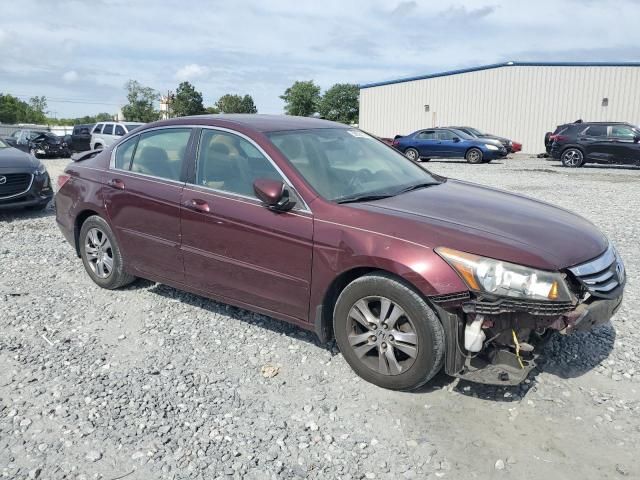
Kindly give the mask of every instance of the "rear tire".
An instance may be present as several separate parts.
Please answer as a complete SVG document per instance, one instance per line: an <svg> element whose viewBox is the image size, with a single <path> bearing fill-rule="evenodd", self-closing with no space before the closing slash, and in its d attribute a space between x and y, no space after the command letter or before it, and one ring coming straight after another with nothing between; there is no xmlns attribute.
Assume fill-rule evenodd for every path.
<svg viewBox="0 0 640 480"><path fill-rule="evenodd" d="M418 151L414 148L409 148L404 151L406 157L415 162L419 162L420 160L420 156Z"/></svg>
<svg viewBox="0 0 640 480"><path fill-rule="evenodd" d="M471 148L466 152L465 157L468 163L473 164L478 164L483 163L483 154L481 150L477 148Z"/></svg>
<svg viewBox="0 0 640 480"><path fill-rule="evenodd" d="M570 168L577 168L581 167L584 163L584 154L580 149L576 148L568 148L562 152L561 157L561 161L564 166Z"/></svg>
<svg viewBox="0 0 640 480"><path fill-rule="evenodd" d="M101 150L103 149L103 145L99 143L94 146L94 150Z"/></svg>
<svg viewBox="0 0 640 480"><path fill-rule="evenodd" d="M334 329L336 341L346 361L361 378L380 387L395 390L413 390L425 384L436 375L442 366L445 353L445 337L443 328L436 314L419 294L399 280L388 274L381 272L362 276L346 286L338 298L334 311Z"/></svg>
<svg viewBox="0 0 640 480"><path fill-rule="evenodd" d="M106 221L99 216L95 215L88 218L81 227L79 238L80 253L85 269L93 281L102 288L109 289L116 289L134 281L135 277L125 272L123 259L115 236Z"/></svg>

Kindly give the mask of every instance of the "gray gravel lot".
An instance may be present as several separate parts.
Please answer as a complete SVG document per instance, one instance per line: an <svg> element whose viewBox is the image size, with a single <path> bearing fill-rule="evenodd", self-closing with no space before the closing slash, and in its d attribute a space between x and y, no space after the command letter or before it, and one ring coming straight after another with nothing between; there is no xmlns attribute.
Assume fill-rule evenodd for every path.
<svg viewBox="0 0 640 480"><path fill-rule="evenodd" d="M437 173L518 192L566 207L593 221L615 242L627 265L628 279L625 302L612 323L587 334L556 338L546 348L546 363L519 388L495 388L454 381L442 374L419 393L395 393L367 384L353 374L333 345L320 345L311 334L272 319L142 280L121 291L105 291L94 285L56 227L53 211L0 214L0 477L42 479L266 478L418 479L433 478L607 479L640 477L640 324L636 310L640 305L640 169L595 167L568 170L556 163L517 154L514 158L476 166L454 161L431 161L425 166ZM53 178L63 170L66 160L45 160Z"/></svg>

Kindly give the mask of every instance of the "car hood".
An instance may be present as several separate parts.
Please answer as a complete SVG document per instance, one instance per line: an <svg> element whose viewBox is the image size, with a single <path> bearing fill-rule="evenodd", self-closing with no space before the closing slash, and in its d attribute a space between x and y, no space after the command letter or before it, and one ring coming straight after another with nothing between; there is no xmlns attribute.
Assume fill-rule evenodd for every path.
<svg viewBox="0 0 640 480"><path fill-rule="evenodd" d="M7 171L4 169L17 168L35 168L39 165L39 161L32 156L15 148L10 147L8 148L0 148L0 171Z"/></svg>
<svg viewBox="0 0 640 480"><path fill-rule="evenodd" d="M509 142L509 139L508 139L504 137L495 136L497 135L486 134L479 138L488 139L489 139L497 141L502 144L505 144Z"/></svg>
<svg viewBox="0 0 640 480"><path fill-rule="evenodd" d="M373 212L397 217L405 222L391 222L393 230L386 233L431 247L443 246L480 255L547 270L562 269L595 258L607 248L608 240L592 223L573 213L555 206L519 195L470 183L447 179L441 184L417 190L385 199L353 205Z"/></svg>

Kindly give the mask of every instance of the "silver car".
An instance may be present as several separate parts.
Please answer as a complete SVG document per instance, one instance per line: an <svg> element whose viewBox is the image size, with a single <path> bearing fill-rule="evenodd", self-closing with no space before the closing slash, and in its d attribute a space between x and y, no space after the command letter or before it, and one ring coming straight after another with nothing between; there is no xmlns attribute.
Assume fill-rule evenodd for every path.
<svg viewBox="0 0 640 480"><path fill-rule="evenodd" d="M135 122L102 122L96 124L91 133L90 148L92 149L102 149L108 147L117 141L121 137L133 130L143 125L143 123Z"/></svg>

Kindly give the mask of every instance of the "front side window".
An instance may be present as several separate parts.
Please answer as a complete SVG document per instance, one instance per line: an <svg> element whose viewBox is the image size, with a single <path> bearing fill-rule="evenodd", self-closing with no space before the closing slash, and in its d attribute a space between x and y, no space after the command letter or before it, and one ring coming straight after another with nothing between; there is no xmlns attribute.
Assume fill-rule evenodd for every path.
<svg viewBox="0 0 640 480"><path fill-rule="evenodd" d="M453 139L456 135L451 131L447 130L441 130L437 132L438 139L441 140L453 140Z"/></svg>
<svg viewBox="0 0 640 480"><path fill-rule="evenodd" d="M117 147L115 157L115 168L125 170L129 170L131 165L131 161L136 148L139 137L140 136L136 136L124 142Z"/></svg>
<svg viewBox="0 0 640 480"><path fill-rule="evenodd" d="M253 186L254 181L260 178L268 178L283 181L281 176L269 160L250 142L240 136L226 132L207 129L202 131L197 157L196 184L215 189L246 196L255 197Z"/></svg>
<svg viewBox="0 0 640 480"><path fill-rule="evenodd" d="M97 124L94 128L93 132L91 133L96 134L97 134L101 133L103 125L104 124Z"/></svg>
<svg viewBox="0 0 640 480"><path fill-rule="evenodd" d="M359 130L342 128L299 130L279 132L272 132L267 134L272 142L315 190L327 199L339 202L350 201L369 196L391 196L421 185L430 185L440 183L429 173L397 151L387 146Z"/></svg>
<svg viewBox="0 0 640 480"><path fill-rule="evenodd" d="M632 128L628 126L618 125L613 125L611 128L611 136L620 139L629 140L633 140L638 133Z"/></svg>
<svg viewBox="0 0 640 480"><path fill-rule="evenodd" d="M131 171L160 178L176 181L180 180L185 155L191 132L190 128L176 128L172 129L156 130L141 134L131 164Z"/></svg>
<svg viewBox="0 0 640 480"><path fill-rule="evenodd" d="M113 133L113 124L106 124L105 123L104 128L102 133L106 135L112 135Z"/></svg>

